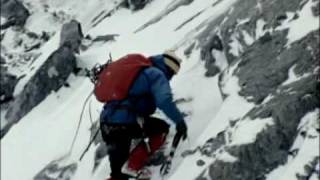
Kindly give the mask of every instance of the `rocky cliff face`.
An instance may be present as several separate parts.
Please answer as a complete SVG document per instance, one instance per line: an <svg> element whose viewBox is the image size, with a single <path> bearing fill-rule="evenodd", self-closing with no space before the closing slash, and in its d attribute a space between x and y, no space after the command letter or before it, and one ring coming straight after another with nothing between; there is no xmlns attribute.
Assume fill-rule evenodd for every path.
<svg viewBox="0 0 320 180"><path fill-rule="evenodd" d="M76 67L75 57L70 46L61 46L59 49L52 53L46 62L39 68L35 74L29 81L25 86L22 92L15 99L9 107L6 116L8 123L2 132L3 136L13 124L16 123L34 107L47 97L52 91L56 91L65 84L66 80Z"/></svg>
<svg viewBox="0 0 320 180"><path fill-rule="evenodd" d="M235 68L232 75L237 76L241 87L239 94L256 106L240 119L235 120L237 124L248 118L253 120L270 118L274 120L274 124L269 126L259 133L254 143L245 145L225 145L225 151L237 158L237 162L226 162L217 160L207 169L210 179L229 180L245 180L266 179L267 174L280 165L285 164L292 155L291 148L296 138L300 136L299 125L301 119L306 113L314 111L320 104L318 89L319 77L319 66L318 62L320 57L318 45L320 41L319 36L319 29L315 29L302 38L292 41L289 37L292 29L283 28L285 22L297 22L302 15L301 11L305 8L313 14L314 18L319 18L318 8L319 1L308 2L304 1L261 1L250 0L237 2L230 11L208 24L206 28L198 38L198 43L202 53L202 58L206 63L207 75L211 76L223 71L216 62L215 51L221 51L225 55L229 66ZM315 171L306 171L305 174L296 174L302 179L309 179ZM286 81L289 77L290 72L301 78L291 82ZM311 165L307 164L304 166L311 166L311 169L316 169L316 162ZM207 179L204 174L197 179ZM220 79L227 73L222 73ZM319 133L319 126L315 126ZM222 91L226 98L228 95ZM313 137L303 137L307 139ZM314 160L319 161L319 157Z"/></svg>

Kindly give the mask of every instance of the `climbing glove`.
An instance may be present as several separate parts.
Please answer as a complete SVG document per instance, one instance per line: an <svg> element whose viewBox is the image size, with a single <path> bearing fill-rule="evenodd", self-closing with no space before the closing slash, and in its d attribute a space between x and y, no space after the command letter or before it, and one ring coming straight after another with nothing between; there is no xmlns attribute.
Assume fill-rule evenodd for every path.
<svg viewBox="0 0 320 180"><path fill-rule="evenodd" d="M178 135L181 136L184 141L187 137L187 126L184 120L176 124L176 130Z"/></svg>

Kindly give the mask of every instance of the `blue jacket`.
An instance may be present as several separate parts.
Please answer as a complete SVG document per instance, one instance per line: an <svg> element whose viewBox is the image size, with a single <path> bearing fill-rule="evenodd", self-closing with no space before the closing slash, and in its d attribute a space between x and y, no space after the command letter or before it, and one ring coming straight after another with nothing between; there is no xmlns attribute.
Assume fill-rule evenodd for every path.
<svg viewBox="0 0 320 180"><path fill-rule="evenodd" d="M100 118L102 123L123 124L129 124L136 123L137 116L141 116L144 117L149 116L154 113L157 107L165 113L173 122L177 123L183 121L183 117L181 113L178 109L173 101L171 89L168 81L172 78L172 74L169 71L164 63L164 59L162 55L158 55L150 57L153 64L153 66L142 70L137 76L131 87L129 91L128 98L120 101L113 101L108 103L104 105L103 110Z"/></svg>

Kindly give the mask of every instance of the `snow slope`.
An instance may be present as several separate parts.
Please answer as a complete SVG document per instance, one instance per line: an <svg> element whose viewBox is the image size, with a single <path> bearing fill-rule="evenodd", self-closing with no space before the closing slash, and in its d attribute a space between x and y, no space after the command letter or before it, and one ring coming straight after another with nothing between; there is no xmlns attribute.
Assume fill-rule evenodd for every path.
<svg viewBox="0 0 320 180"><path fill-rule="evenodd" d="M83 102L86 97L93 88L88 79L76 77L70 77L70 88L61 88L58 93L53 93L43 102L35 108L16 125L11 130L1 142L2 150L2 163L6 165L1 167L1 179L13 180L22 178L26 179L30 179L46 165L50 161L58 158L68 152L76 128ZM205 17L203 17L194 23L194 25L176 32L172 30L181 23L187 15L202 9L201 2L197 1L188 6L171 13L166 17L155 25L136 34L132 32L148 20L155 14L165 8L171 1L167 0L165 1L155 1L150 4L142 11L135 12L125 9L121 9L110 18L103 21L94 28L86 27L83 29L90 29L86 33L94 37L98 35L118 33L120 35L116 42L104 44L97 46L93 45L86 51L81 53L78 57L80 66L90 67L97 62L103 63L106 59L106 55L111 51L113 57L116 58L131 52L139 52L149 55L159 53L174 46L175 43L183 39L186 33L192 30L193 26L202 22ZM190 127L190 139L184 146L191 146L195 141L207 124L214 116L217 112L222 102L217 84L217 77L211 78L204 78L205 69L199 59L199 53L196 51L193 57L183 62L182 69L178 76L173 82L173 88L178 98L193 98L192 102L186 107L181 107L181 109L193 112L186 120ZM91 124L88 118L88 114L85 114L75 146L67 162L77 161L81 153L89 141L90 128ZM90 179L97 174L101 174L97 179L106 178L108 173L104 168L97 170L96 174L92 175L91 172L93 165L93 161L94 147L93 146L80 164L79 162L79 169L73 179ZM94 101L95 120L98 116L98 112L101 106L98 102ZM185 73L189 64L196 64L200 64L190 73ZM44 48L48 49L57 46L58 40L51 40L57 43ZM192 88L195 84L200 91L198 92ZM107 166L107 162L103 162L100 166ZM25 153L25 147L32 147ZM213 87L207 87L209 83ZM205 3L210 4L211 0ZM150 17L145 15L150 13ZM53 38L57 39L59 36Z"/></svg>
<svg viewBox="0 0 320 180"><path fill-rule="evenodd" d="M154 0L142 10L134 12L130 10L121 8L94 27L90 21L102 12L107 11L117 6L118 1L113 0L73 1L36 1L26 0L35 12L25 26L31 30L39 31L48 28L57 34L41 49L43 53L35 65L39 67L49 54L59 45L59 30L49 22L42 9L44 4L48 4L50 11L63 11L69 17L76 17L83 25L84 33L94 37L107 34L120 34L114 42L92 44L87 50L80 53L77 57L78 66L91 68L95 63L104 63L107 59L107 55L111 52L114 59L122 56L128 53L137 52L149 55L160 53L167 49L175 48L183 60L181 71L172 81L173 92L176 99L188 99L189 101L179 104L179 108L188 114L186 120L189 127L189 139L180 145L171 172L166 179L171 180L190 180L195 178L216 159L227 161L236 161L237 159L226 153L218 154L215 159L204 156L199 153L183 158L178 155L186 149L192 149L205 143L209 138L214 137L223 130L231 131L234 136L231 145L251 143L255 140L255 136L267 126L273 123L273 119L253 120L244 120L234 128L229 128L229 123L236 119L240 119L255 105L237 94L240 90L237 77L233 76L233 72L237 64L232 65L227 71L223 81L225 83L224 90L229 96L223 101L218 84L218 76L208 78L204 75L206 71L204 64L200 59L200 51L195 49L188 58L184 56L183 52L188 45L189 41L199 30L195 31L194 28L209 19L215 18L232 7L236 0L225 0L216 6L211 6L215 1L209 0L193 1L189 6L182 6L166 15L158 22L136 33L135 30L143 25L158 14L162 13L173 0ZM28 114L17 124L13 126L9 132L1 141L1 180L10 180L31 179L51 161L60 159L62 164L78 163L78 168L72 179L77 180L102 180L107 177L110 171L107 157L103 159L96 171L92 172L96 147L92 145L82 162L78 160L81 154L86 147L90 138L92 122L91 123L87 106L74 148L69 152L70 148L77 126L84 101L94 87L87 78L71 76L68 81L70 87L62 87L58 92L54 92ZM310 151L320 136L316 133L316 139L303 142L305 145L301 156L295 157L294 162L271 173L267 180L276 180L280 178L279 171L286 170L280 179L288 179L299 168L299 162L308 158L315 156L316 151ZM102 104L91 97L93 118L94 120L98 119ZM189 18L200 12L204 11L176 32L175 29ZM22 90L23 85L33 73L31 71L17 88L17 92ZM318 110L303 118L315 119L320 110ZM155 175L153 180L160 180L157 167L153 168ZM234 42L235 55L239 54L240 45ZM204 160L205 166L197 166L198 159ZM292 82L297 77L293 74L288 81ZM290 41L292 42L302 37L297 35ZM306 157L304 152L314 152ZM308 133L314 134L312 127ZM226 61L222 58L220 62ZM61 21L56 23L61 25ZM225 64L221 65L226 68Z"/></svg>

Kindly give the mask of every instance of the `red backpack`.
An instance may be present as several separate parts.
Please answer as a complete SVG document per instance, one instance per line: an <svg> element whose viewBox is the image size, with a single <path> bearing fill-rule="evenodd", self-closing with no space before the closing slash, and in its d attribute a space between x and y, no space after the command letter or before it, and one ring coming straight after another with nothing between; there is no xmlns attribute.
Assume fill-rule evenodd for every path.
<svg viewBox="0 0 320 180"><path fill-rule="evenodd" d="M143 69L147 67L152 66L152 62L147 58L142 55L138 54L130 54L123 57L118 60L107 65L104 68L98 76L97 82L95 84L94 93L98 101L103 102L108 102L114 100L121 100L126 98L128 94L130 86L131 86L139 72Z"/></svg>

